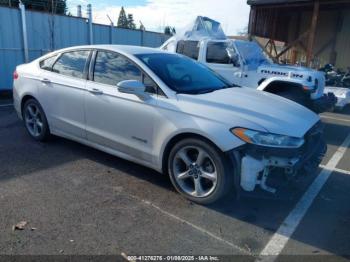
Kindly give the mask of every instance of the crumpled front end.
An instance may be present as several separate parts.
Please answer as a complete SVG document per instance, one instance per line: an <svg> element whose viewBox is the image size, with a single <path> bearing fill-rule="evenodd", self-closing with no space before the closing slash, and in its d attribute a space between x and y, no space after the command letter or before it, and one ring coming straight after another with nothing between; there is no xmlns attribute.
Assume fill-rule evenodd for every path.
<svg viewBox="0 0 350 262"><path fill-rule="evenodd" d="M247 144L240 148L237 161L237 151L230 153L232 159L240 164L240 176L236 180L236 189L239 191L254 193L259 189L274 195L279 190L281 185L276 184L276 180L270 175L275 172L279 177L278 181L292 181L307 175L315 170L321 162L326 152L327 148L326 144L323 139L323 127L321 122L317 122L304 136L305 142L300 148L290 149L259 146Z"/></svg>

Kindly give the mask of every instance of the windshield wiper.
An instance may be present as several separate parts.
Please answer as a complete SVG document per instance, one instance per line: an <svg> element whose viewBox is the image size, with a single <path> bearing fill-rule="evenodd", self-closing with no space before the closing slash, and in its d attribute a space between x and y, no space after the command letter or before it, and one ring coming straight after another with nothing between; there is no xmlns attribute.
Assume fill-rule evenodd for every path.
<svg viewBox="0 0 350 262"><path fill-rule="evenodd" d="M177 93L190 94L204 94L213 92L224 89L231 88L239 87L240 86L232 85L226 85L215 89L211 88L195 90L191 90L177 91Z"/></svg>
<svg viewBox="0 0 350 262"><path fill-rule="evenodd" d="M203 94L213 92L218 90L220 89L201 89L199 90L189 90L179 91L176 93L189 94Z"/></svg>

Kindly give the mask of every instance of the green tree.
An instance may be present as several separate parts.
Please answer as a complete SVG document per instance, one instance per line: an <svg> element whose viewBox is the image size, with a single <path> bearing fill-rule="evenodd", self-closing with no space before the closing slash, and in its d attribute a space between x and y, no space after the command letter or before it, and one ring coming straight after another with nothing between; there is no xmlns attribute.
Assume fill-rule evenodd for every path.
<svg viewBox="0 0 350 262"><path fill-rule="evenodd" d="M117 26L123 28L128 28L129 24L128 19L126 13L124 9L124 7L122 7L120 12L119 15Z"/></svg>
<svg viewBox="0 0 350 262"><path fill-rule="evenodd" d="M66 0L22 0L23 3L28 10L34 10L52 13L57 14L66 14L67 10ZM19 3L19 0L0 0L0 6L18 7Z"/></svg>
<svg viewBox="0 0 350 262"><path fill-rule="evenodd" d="M133 18L133 14L128 14L128 28L131 29L136 29L136 26Z"/></svg>

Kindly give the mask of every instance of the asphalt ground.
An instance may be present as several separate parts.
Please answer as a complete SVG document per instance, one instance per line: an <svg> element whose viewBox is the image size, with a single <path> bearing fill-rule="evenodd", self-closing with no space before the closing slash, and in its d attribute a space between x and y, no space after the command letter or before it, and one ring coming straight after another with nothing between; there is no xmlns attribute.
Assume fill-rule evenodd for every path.
<svg viewBox="0 0 350 262"><path fill-rule="evenodd" d="M56 138L47 143L38 143L31 139L8 101L1 100L0 105L0 255L118 255L122 253L130 255L245 255L250 258L261 258L262 251L272 242L281 226L287 226L286 218L294 212L303 195L309 190L322 168L297 183L288 193L289 199L264 199L243 197L237 201L233 195L219 203L208 207L193 204L176 193L167 177L149 169L65 139ZM295 218L297 220L295 229L285 235L286 243L280 247L277 255L314 255L318 258L332 258L324 255L328 254L337 259L348 259L350 255L350 152L347 147L339 161L331 171L329 177L311 202L304 215ZM322 164L327 165L350 133L350 109L340 113L324 113L322 119L325 125L325 136L328 146L327 154ZM12 230L13 225L21 221L28 221L24 230ZM283 256L279 256L272 259L283 260Z"/></svg>

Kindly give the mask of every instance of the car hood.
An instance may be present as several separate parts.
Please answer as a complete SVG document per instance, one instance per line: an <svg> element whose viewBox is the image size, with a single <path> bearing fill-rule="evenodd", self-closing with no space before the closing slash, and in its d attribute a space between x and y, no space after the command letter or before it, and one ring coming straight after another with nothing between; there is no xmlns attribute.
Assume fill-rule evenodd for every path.
<svg viewBox="0 0 350 262"><path fill-rule="evenodd" d="M253 128L261 131L265 131L277 134L292 136L297 137L301 137L316 123L320 120L318 115L306 108L294 102L278 96L266 92L254 90L250 88L228 88L209 93L197 95L178 94L178 99L183 111L226 124L232 127L238 127Z"/></svg>

